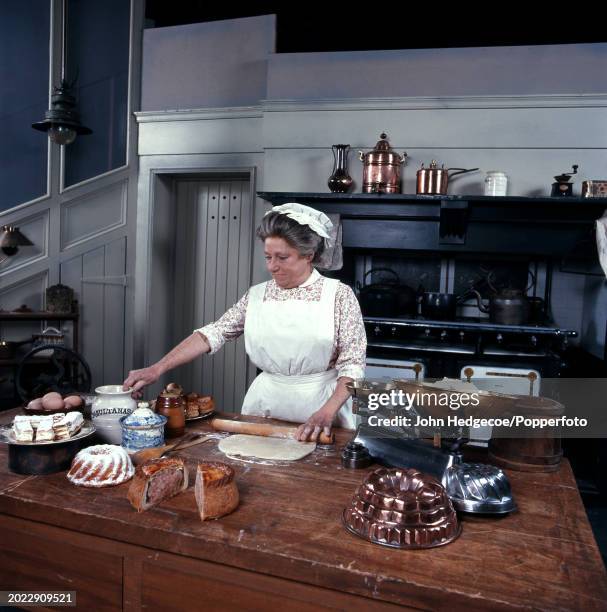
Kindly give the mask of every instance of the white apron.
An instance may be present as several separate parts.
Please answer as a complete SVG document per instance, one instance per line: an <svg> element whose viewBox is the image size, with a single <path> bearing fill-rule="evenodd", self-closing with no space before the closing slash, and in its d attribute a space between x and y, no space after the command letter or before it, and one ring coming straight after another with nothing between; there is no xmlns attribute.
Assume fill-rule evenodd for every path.
<svg viewBox="0 0 607 612"><path fill-rule="evenodd" d="M250 288L244 330L246 352L251 360L262 372L252 383L244 399L242 414L271 417L302 423L323 406L333 393L337 383L337 369L327 370L333 351L335 297L338 284L337 280L324 277L321 299L314 302L299 300L277 301L263 301L267 283L262 283ZM338 427L354 428L355 420L351 410L351 400L347 400L338 413L334 422Z"/></svg>

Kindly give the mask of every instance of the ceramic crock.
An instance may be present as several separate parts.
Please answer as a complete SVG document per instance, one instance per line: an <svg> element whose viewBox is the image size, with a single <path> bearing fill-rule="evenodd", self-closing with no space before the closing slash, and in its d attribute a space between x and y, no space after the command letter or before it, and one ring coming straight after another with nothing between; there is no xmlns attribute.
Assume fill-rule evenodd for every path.
<svg viewBox="0 0 607 612"><path fill-rule="evenodd" d="M183 435L185 430L185 404L182 396L178 394L163 392L157 398L155 406L157 413L166 417L167 421L165 428L165 434L167 438L177 437Z"/></svg>
<svg viewBox="0 0 607 612"><path fill-rule="evenodd" d="M148 408L138 408L129 415L121 417L120 421L122 428L122 446L129 452L135 452L142 449L163 446L164 444L164 427L167 421L166 417L155 413Z"/></svg>
<svg viewBox="0 0 607 612"><path fill-rule="evenodd" d="M136 402L131 396L131 391L124 391L121 385L105 385L95 389L96 396L94 398L91 410L91 419L97 431L98 436L108 443L113 444L120 445L122 441L122 431L120 420L122 417L130 415L136 409Z"/></svg>

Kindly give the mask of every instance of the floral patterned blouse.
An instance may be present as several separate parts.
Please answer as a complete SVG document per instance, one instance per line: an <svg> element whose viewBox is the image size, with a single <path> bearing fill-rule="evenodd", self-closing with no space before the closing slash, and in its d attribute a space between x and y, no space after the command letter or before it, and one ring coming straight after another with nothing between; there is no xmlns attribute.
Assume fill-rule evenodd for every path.
<svg viewBox="0 0 607 612"><path fill-rule="evenodd" d="M364 378L367 341L359 303L351 288L339 282L335 298L335 315L333 351L328 370L335 368L338 372L338 377ZM211 354L216 353L227 341L237 339L244 331L248 299L248 292L219 319L215 322L195 330L205 336L211 348ZM320 301L324 278L314 269L309 278L296 288L282 289L272 279L267 283L264 297L264 301L270 300L281 301L291 300Z"/></svg>

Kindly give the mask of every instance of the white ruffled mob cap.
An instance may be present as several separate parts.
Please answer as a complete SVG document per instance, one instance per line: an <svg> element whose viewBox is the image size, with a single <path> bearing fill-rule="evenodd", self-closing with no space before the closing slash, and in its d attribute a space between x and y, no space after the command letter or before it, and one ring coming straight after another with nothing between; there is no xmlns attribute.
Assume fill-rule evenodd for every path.
<svg viewBox="0 0 607 612"><path fill-rule="evenodd" d="M333 227L333 223L329 219L326 214L311 207L294 202L290 202L274 207L264 214L277 213L284 214L301 225L306 225L316 233L328 242L330 241L330 232Z"/></svg>

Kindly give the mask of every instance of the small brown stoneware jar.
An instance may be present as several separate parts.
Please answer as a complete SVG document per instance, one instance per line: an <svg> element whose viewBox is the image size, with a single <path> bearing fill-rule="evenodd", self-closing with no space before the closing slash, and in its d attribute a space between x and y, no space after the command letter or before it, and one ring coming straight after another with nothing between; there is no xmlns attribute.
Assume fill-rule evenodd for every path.
<svg viewBox="0 0 607 612"><path fill-rule="evenodd" d="M185 430L185 405L181 395L172 393L162 392L157 398L155 407L157 413L167 417L167 422L165 426L165 437L177 437L183 435Z"/></svg>

